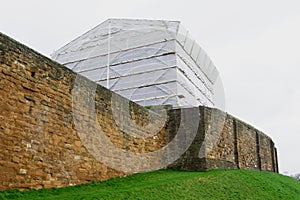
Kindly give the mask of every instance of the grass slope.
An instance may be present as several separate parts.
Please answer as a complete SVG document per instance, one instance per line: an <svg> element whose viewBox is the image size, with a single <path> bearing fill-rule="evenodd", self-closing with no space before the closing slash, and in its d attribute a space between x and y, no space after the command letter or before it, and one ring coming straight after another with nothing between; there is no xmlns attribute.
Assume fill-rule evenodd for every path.
<svg viewBox="0 0 300 200"><path fill-rule="evenodd" d="M242 170L213 170L206 172L191 172L167 170L161 170L152 172L136 174L121 178L116 178L101 182L94 182L87 184L57 189L49 189L33 190L20 192L16 190L6 191L0 192L0 199L38 199L49 200L53 199L57 200L66 199L174 199L238 199L294 199L292 200L300 199L300 183L292 178L278 174L266 172Z"/></svg>

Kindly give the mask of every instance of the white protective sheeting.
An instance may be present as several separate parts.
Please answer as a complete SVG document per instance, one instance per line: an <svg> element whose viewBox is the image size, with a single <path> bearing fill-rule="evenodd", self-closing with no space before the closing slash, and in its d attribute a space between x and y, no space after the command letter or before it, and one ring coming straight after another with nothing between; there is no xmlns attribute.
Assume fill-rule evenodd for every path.
<svg viewBox="0 0 300 200"><path fill-rule="evenodd" d="M164 105L169 104L175 107L185 107L202 105L213 106L214 83L218 76L218 72L210 59L197 43L193 40L188 32L176 21L150 20L111 19L102 23L93 29L72 41L54 53L51 57L60 63L105 87L144 106L149 105Z"/></svg>

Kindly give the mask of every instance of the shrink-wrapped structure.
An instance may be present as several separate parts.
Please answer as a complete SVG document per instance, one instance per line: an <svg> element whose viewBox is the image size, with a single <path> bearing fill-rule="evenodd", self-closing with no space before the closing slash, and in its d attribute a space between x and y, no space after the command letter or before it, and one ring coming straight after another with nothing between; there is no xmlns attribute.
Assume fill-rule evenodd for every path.
<svg viewBox="0 0 300 200"><path fill-rule="evenodd" d="M53 53L52 58L62 64L76 72L121 95L143 106L162 105L172 105L173 108L182 107L187 107L203 105L212 107L215 105L214 98L214 85L219 75L217 69L204 51L192 38L189 32L183 28L179 21L150 20L114 19L109 19L69 43Z"/></svg>

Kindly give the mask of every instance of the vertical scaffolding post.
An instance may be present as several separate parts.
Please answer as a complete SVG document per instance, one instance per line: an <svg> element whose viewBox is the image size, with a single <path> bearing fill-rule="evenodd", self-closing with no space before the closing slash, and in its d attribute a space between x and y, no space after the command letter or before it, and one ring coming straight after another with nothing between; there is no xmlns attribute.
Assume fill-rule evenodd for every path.
<svg viewBox="0 0 300 200"><path fill-rule="evenodd" d="M111 29L110 31L111 27L111 22L109 19L108 24L108 43L107 52L108 50L107 55L107 87L109 90L109 74L110 68L109 70L110 64L110 47L111 33Z"/></svg>

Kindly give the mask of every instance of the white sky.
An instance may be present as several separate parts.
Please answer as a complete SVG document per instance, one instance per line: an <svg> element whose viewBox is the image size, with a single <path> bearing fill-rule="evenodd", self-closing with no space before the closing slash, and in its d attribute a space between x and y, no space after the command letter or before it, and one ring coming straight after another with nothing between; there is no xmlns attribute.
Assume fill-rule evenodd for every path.
<svg viewBox="0 0 300 200"><path fill-rule="evenodd" d="M253 0L249 1L235 0L192 0L188 1L168 0L129 0L125 1L115 0L98 1L94 0L78 1L72 0L53 0L49 1L33 0L20 1L14 0L5 1L0 0L1 9L0 16L0 31L43 54L49 57L50 53L97 25L108 18L135 18L179 20L208 54L219 70L222 78L226 96L226 111L264 131L272 138L278 148L280 171L292 173L300 172L300 161L299 157L300 147L300 90L296 88L300 83L300 56L299 52L300 42L300 0Z"/></svg>

